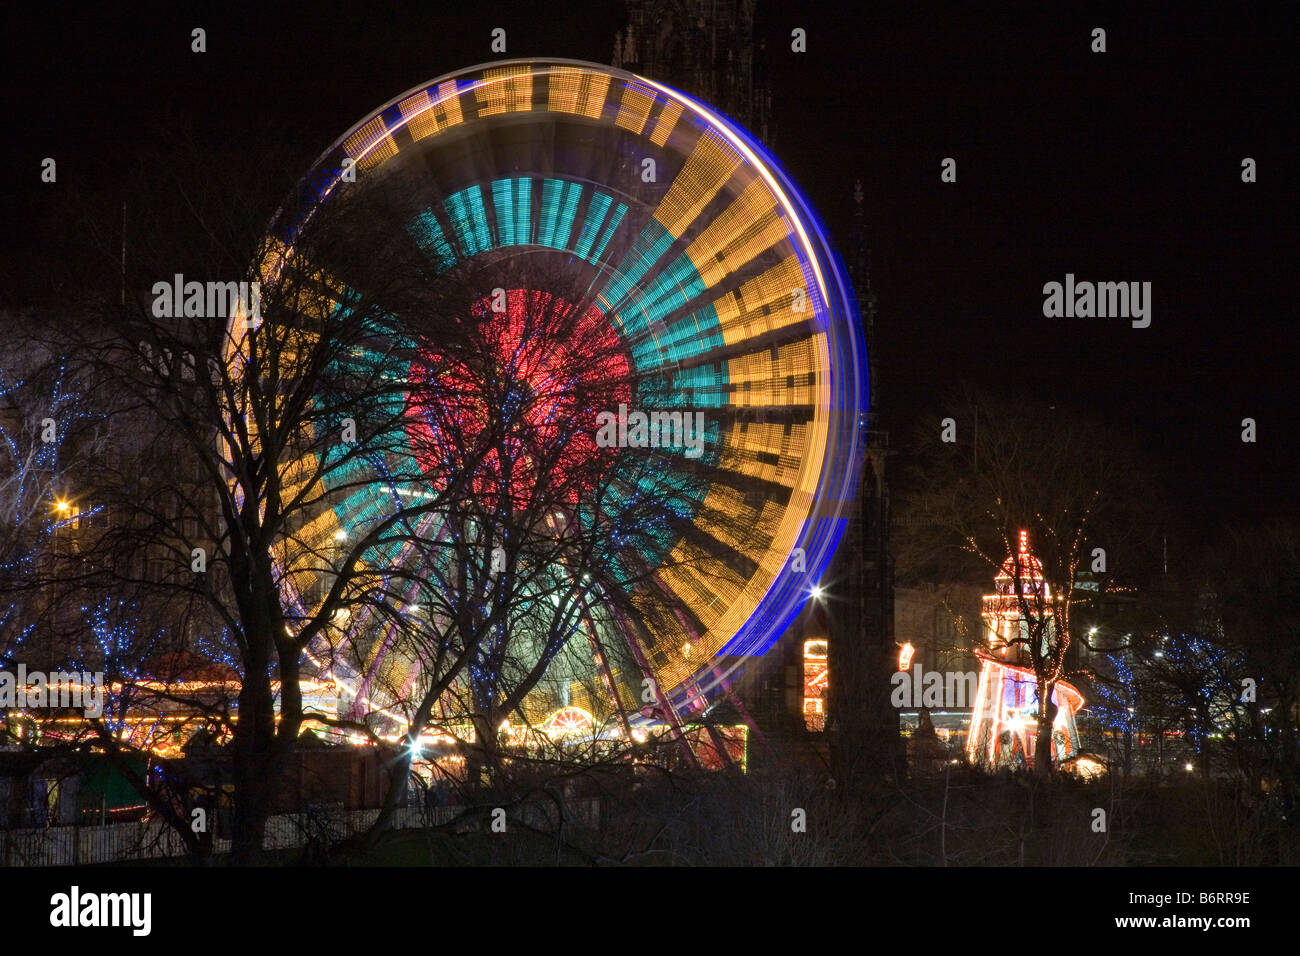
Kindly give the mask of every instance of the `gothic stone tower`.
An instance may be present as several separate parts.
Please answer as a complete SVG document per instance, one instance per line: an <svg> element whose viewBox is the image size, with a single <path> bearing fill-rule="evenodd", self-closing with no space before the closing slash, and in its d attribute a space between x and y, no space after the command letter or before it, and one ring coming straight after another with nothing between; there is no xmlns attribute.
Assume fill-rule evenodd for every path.
<svg viewBox="0 0 1300 956"><path fill-rule="evenodd" d="M757 0L627 0L628 25L616 35L611 63L679 88L722 110L771 148L775 131L771 116L772 96L766 79L765 50L761 42L755 47L754 26Z"/></svg>
<svg viewBox="0 0 1300 956"><path fill-rule="evenodd" d="M827 724L834 771L846 784L868 777L902 773L902 752L897 713L890 704L888 691L896 657L893 597L894 574L890 543L890 504L887 480L888 432L880 427L877 400L880 387L875 344L876 294L872 284L870 253L864 214L862 184L856 183L854 220L844 257L857 295L862 337L868 355L869 411L858 424L864 451L861 484L837 562L841 570L828 586L840 595L831 604L829 635L829 700Z"/></svg>

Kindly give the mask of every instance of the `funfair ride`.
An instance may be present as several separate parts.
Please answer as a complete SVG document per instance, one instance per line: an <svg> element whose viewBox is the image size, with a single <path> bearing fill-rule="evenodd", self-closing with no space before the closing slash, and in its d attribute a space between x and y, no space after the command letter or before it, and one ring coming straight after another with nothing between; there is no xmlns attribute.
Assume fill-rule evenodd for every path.
<svg viewBox="0 0 1300 956"><path fill-rule="evenodd" d="M1044 575L1041 561L1030 551L1027 531L1020 531L1018 549L1004 561L995 579L995 593L983 597L982 619L988 648L975 652L982 665L966 746L967 758L973 763L990 769L1003 767L1026 768L1033 764L1039 716L1038 679L1033 668L1028 642L1036 638L1046 647L1054 642L1058 616L1054 611L1068 597L1054 593ZM1079 740L1075 716L1083 704L1082 694L1068 682L1055 680L1050 697L1057 707L1052 732L1052 757L1058 765L1079 755Z"/></svg>
<svg viewBox="0 0 1300 956"><path fill-rule="evenodd" d="M648 721L680 726L725 691L737 663L770 649L821 585L848 518L861 455L858 425L867 403L866 367L853 293L821 222L806 198L763 145L713 108L663 84L607 66L567 60L511 60L463 69L407 91L353 125L318 160L301 190L309 199L300 214L280 222L275 240L291 256L297 228L367 183L384 182L394 224L420 246L430 275L448 280L467 267L541 255L568 275L562 288L512 288L496 340L505 354L532 349L537 369L572 345L563 341L517 341L510 322L541 297L568 295L577 282L594 292L585 321L616 345L621 358L585 372L625 382L630 407L662 405L705 416L702 448L620 448L615 456L639 455L669 472L693 476L681 503L686 515L725 510L752 532L734 540L725 562L735 586L719 587L720 575L668 561L681 541L668 540L641 556L660 590L675 597L672 631L652 634L620 615L589 615L574 641L588 649L586 673L556 674L536 695L537 725L568 734L621 710L624 728ZM337 713L382 709L381 688L407 686L413 658L360 620L342 623L362 652L352 673L337 665L326 677L338 690ZM393 497L377 467L368 485L349 470L349 490L312 529L321 547L354 537ZM557 690L595 675L608 700L581 699ZM287 586L282 601L296 614L311 610L306 593ZM406 558L399 548L366 555L373 565L398 565ZM332 281L353 287L366 281L331 261ZM238 315L229 327L235 361L248 324ZM655 687L655 706L642 709L645 686ZM579 670L567 654L554 668Z"/></svg>

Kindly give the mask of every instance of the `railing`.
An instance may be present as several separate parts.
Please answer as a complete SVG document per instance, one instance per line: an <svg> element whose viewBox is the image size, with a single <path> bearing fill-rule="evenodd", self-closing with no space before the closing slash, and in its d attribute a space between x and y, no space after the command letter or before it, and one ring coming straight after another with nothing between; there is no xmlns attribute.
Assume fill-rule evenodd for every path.
<svg viewBox="0 0 1300 956"><path fill-rule="evenodd" d="M184 842L174 829L159 821L140 821L88 827L73 826L0 831L0 866L49 866L82 865L183 856L186 852ZM273 815L267 821L263 847L268 850L304 847L311 839L332 843L366 832L378 818L379 810L345 810L335 807L319 807L303 812ZM462 806L398 808L392 820L392 829L414 829L448 824L467 809ZM509 816L531 826L550 829L559 824L555 804L541 803L527 805ZM598 800L574 800L566 806L566 821L581 826L595 826L599 816ZM229 852L230 839L213 839L213 853Z"/></svg>

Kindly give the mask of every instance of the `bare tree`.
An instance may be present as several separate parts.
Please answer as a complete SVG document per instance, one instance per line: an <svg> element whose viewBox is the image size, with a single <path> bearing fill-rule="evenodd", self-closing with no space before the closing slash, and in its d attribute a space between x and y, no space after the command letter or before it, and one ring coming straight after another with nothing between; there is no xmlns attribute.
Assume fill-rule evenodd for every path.
<svg viewBox="0 0 1300 956"><path fill-rule="evenodd" d="M689 669L688 652L665 639L679 630L684 603L665 585L662 574L688 569L721 587L744 583L727 559L760 532L745 516L699 500L716 466L688 458L682 439L681 412L664 412L663 447L639 451L603 446L597 439L600 419L634 399L642 407L668 409L672 402L661 384L634 381L618 340L591 303L589 290L542 257L523 256L509 263L498 312L485 305L464 352L441 348L433 363L457 389L450 402L425 410L421 436L443 467L470 475L455 496L445 496L426 535L419 579L406 582L409 615L385 636L382 651L407 665L385 675L372 648L350 666L366 670L366 693L381 692L403 715L404 746L391 765L394 783L375 832L386 825L404 794L413 758L423 753L422 735L454 736L468 763L461 781L471 793L485 786L498 793L525 779L570 778L580 767L599 768L642 749L631 724L648 693L662 715L672 712L647 657L653 652ZM599 746L558 745L539 724L549 712L579 702L593 714ZM487 454L465 458L488 435Z"/></svg>
<svg viewBox="0 0 1300 956"><path fill-rule="evenodd" d="M210 744L229 739L234 858L245 863L261 852L266 821L287 783L286 770L302 733L314 726L400 748L387 810L403 798L411 756L428 726L468 719L474 729L472 758L500 780L499 724L510 716L534 725L536 699L562 699L561 667L622 727L625 754L633 747L627 716L647 674L646 649L690 672L689 652L664 640L681 629L681 601L658 575L676 563L733 590L744 583L734 557L756 533L755 509L702 504L713 462L659 454L640 457L597 443L598 416L633 398L649 408L672 405L669 383L633 379L619 341L592 305L590 282L568 274L558 251L533 251L438 271L398 198L380 181L325 207L289 204L261 240L237 217L200 217L217 251L199 274L176 278L168 243L137 245L134 266L151 292L49 330L45 340L88 385L88 400L113 431L114 447L97 464L93 488L116 519L84 546L78 562L53 565L42 575L47 585L84 606L128 594L145 617L119 667L123 707L180 709ZM177 760L174 787L151 796L155 809L197 846L187 822L200 795ZM339 689L352 705L339 715L319 712L303 698L307 685ZM119 752L151 748L157 740L129 740L105 722L93 731L94 745ZM498 291L519 306L498 311ZM619 644L601 636L635 635Z"/></svg>
<svg viewBox="0 0 1300 956"><path fill-rule="evenodd" d="M1286 819L1293 822L1300 793L1300 616L1300 530L1293 521L1262 528L1238 529L1229 534L1227 544L1217 555L1224 629L1244 652L1244 672L1237 675L1237 697L1246 710L1244 730L1261 745L1270 766L1267 774L1276 781ZM1256 683L1253 693L1246 693L1245 677Z"/></svg>

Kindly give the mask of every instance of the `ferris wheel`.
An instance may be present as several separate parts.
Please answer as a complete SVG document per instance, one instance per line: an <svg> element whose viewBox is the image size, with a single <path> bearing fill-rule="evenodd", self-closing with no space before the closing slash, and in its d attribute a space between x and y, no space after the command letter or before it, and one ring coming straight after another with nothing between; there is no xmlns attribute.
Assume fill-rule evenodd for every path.
<svg viewBox="0 0 1300 956"><path fill-rule="evenodd" d="M820 584L843 532L856 485L867 371L851 289L815 211L766 148L716 110L660 83L607 66L567 60L511 60L463 69L401 94L357 123L323 154L306 180L302 216L279 239L291 245L293 229L344 199L357 181L383 179L396 212L390 221L416 244L435 280L471 265L536 254L590 291L576 337L520 336L518 317L574 288L520 288L503 281L503 309L477 304L493 347L538 377L585 342L598 342L610 357L584 368L584 388L610 381L610 409L667 402L704 422L695 448L652 449L663 469L688 476L678 513L726 512L749 533L725 535L698 518L699 531L720 541L719 574L669 561L679 542L669 538L644 558L658 588L676 601L672 626L650 635L617 615L596 615L581 653L603 677L614 703L552 692L537 707L562 723L576 713L639 712L644 678L654 679L662 708L674 717L702 707L744 657L763 653L781 636ZM358 697L413 664L389 643L373 640L355 676ZM316 529L323 540L346 535L384 492L355 486ZM575 455L601 455L603 445L594 435ZM329 266L342 284L353 281L344 262ZM545 413L561 419L581 411L553 404ZM646 450L619 446L613 457L646 455ZM562 672L547 687L578 685ZM474 420L475 408L456 408L460 420ZM373 560L401 562L400 549ZM453 380L457 369L445 362L440 374ZM438 431L422 436L436 446Z"/></svg>

